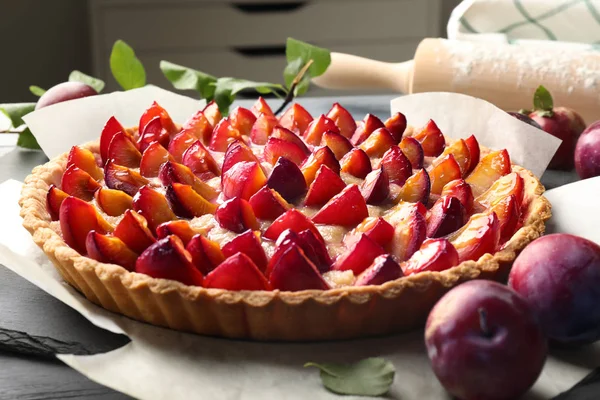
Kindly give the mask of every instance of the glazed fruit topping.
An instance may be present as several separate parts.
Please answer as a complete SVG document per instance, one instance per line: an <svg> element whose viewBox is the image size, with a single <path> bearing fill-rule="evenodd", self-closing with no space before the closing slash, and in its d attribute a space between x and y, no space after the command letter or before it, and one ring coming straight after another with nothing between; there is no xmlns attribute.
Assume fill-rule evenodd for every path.
<svg viewBox="0 0 600 400"><path fill-rule="evenodd" d="M358 123L342 105L335 103L327 114L313 118L304 107L294 103L278 118L262 97L249 109L238 107L225 117L213 101L179 127L162 107L154 102L141 118L138 127L126 130L115 118L110 118L100 134L99 154L77 145L70 150L61 180L48 189L46 208L51 219L60 225L65 242L80 253L101 262L119 265L131 271L213 289L238 290L321 290L348 285L378 285L417 273L445 271L463 262L497 251L520 228L525 189L523 177L512 169L507 151L484 152L480 161L480 148L474 136L449 142L433 120L417 131L407 128L407 118L399 112L384 121L370 114ZM343 279L333 280L334 274L343 274Z"/></svg>
<svg viewBox="0 0 600 400"><path fill-rule="evenodd" d="M444 151L445 147L445 139L441 131L433 120L430 120L422 129L413 136L415 139L419 141L423 148L424 154L426 156L431 156L436 157L440 155Z"/></svg>
<svg viewBox="0 0 600 400"><path fill-rule="evenodd" d="M250 229L257 230L259 227L253 208L249 202L239 197L237 197L224 202L216 209L215 216L216 220L222 228L238 233L244 232L245 230Z"/></svg>
<svg viewBox="0 0 600 400"><path fill-rule="evenodd" d="M204 286L208 288L213 288L231 290L269 290L269 284L261 271L257 267L250 257L244 254L238 252L222 262L204 278Z"/></svg>
<svg viewBox="0 0 600 400"><path fill-rule="evenodd" d="M373 132L380 128L385 128L385 126L381 120L377 117L371 114L367 114L364 119L357 124L357 127L351 139L352 143L357 146L364 142Z"/></svg>
<svg viewBox="0 0 600 400"><path fill-rule="evenodd" d="M397 279L403 276L402 270L398 264L391 255L385 254L377 257L370 266L361 273L356 279L355 286L378 285Z"/></svg>
<svg viewBox="0 0 600 400"><path fill-rule="evenodd" d="M86 240L86 250L89 257L101 262L121 265L126 269L130 271L134 271L136 260L139 255L131 250L122 240L115 236L110 236L102 234L93 230L88 233Z"/></svg>
<svg viewBox="0 0 600 400"><path fill-rule="evenodd" d="M159 225L156 230L157 236L160 239L164 238L170 235L175 235L179 237L186 246L196 234L196 233L192 228L187 220L171 220L173 221L168 221Z"/></svg>
<svg viewBox="0 0 600 400"><path fill-rule="evenodd" d="M440 272L451 268L459 263L459 256L457 251L453 245L445 238L440 238L436 239L429 239L425 240L418 251L407 261L400 265L405 275L410 275L425 271Z"/></svg>

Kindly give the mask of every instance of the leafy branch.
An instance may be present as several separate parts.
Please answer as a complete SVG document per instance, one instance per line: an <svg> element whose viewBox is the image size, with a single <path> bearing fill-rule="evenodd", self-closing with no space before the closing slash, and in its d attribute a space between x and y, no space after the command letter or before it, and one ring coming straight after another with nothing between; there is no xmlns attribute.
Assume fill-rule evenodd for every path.
<svg viewBox="0 0 600 400"><path fill-rule="evenodd" d="M331 61L330 51L292 38L288 38L286 44L286 54L287 64L283 72L284 84L253 81L230 77L216 77L210 74L163 60L159 66L166 79L178 90L194 90L204 99L216 102L224 115L228 113L229 108L239 93L251 90L263 95L271 94L284 100L275 114L281 113L294 98L303 94L307 91L312 77L316 77L324 73ZM113 77L123 90L128 90L142 87L147 84L145 68L136 55L134 49L122 40L118 40L114 43L109 59L110 69ZM22 117L35 109L36 103L16 103L14 104L0 104L0 111L10 119L12 125L0 133L19 133L17 145L25 148L40 149L35 138L23 122ZM69 75L68 80L84 83L99 93L104 89L106 82L76 70ZM28 87L31 93L39 97L44 96L47 91L40 86L32 85Z"/></svg>
<svg viewBox="0 0 600 400"><path fill-rule="evenodd" d="M283 72L285 85L265 82L257 82L238 78L224 77L218 78L210 74L163 60L159 65L163 74L171 83L176 90L193 90L199 93L200 97L209 101L215 101L223 113L227 113L237 94L245 90L253 90L261 94L270 94L284 98L283 104L276 113L280 112L296 97L305 93L308 89L310 82L310 78L323 74L331 62L330 51L292 38L288 38L286 45L286 54L287 64Z"/></svg>
<svg viewBox="0 0 600 400"><path fill-rule="evenodd" d="M304 66L293 80L286 96L280 107L276 110L274 114L278 114L283 111L288 104L292 102L294 98L294 94L296 91L296 89L302 80L308 70L315 60L310 59Z"/></svg>
<svg viewBox="0 0 600 400"><path fill-rule="evenodd" d="M15 103L13 104L0 104L0 113L4 114L10 121L10 127L4 131L0 131L0 133L18 133L19 135L17 142L17 145L24 148L33 149L39 149L39 144L29 129L25 125L22 117L35 109L35 103Z"/></svg>

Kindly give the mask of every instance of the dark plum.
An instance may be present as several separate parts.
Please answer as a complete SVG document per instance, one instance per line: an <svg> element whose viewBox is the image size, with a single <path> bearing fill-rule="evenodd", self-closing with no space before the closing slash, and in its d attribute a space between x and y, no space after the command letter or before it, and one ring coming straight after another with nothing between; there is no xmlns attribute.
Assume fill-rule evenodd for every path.
<svg viewBox="0 0 600 400"><path fill-rule="evenodd" d="M280 157L275 164L267 181L267 186L277 191L286 201L291 202L306 193L307 189L307 185L304 176L299 168L296 164L284 157Z"/></svg>
<svg viewBox="0 0 600 400"><path fill-rule="evenodd" d="M574 159L576 171L581 179L585 179L600 175L600 121L597 121L589 126L582 134L579 138L576 145Z"/></svg>
<svg viewBox="0 0 600 400"><path fill-rule="evenodd" d="M433 370L444 387L452 394L460 399L475 399L498 400L518 398L532 386L540 374L546 358L547 350L547 340L532 311L524 299L509 288L496 282L481 280L473 280L457 286L440 299L429 314L425 331L425 343Z"/></svg>
<svg viewBox="0 0 600 400"><path fill-rule="evenodd" d="M91 87L85 84L78 82L64 82L54 86L46 91L39 99L35 107L36 110L58 103L99 94Z"/></svg>
<svg viewBox="0 0 600 400"><path fill-rule="evenodd" d="M580 135L584 130L586 126L582 118L574 111L570 109L562 107L556 107L553 111L553 115L549 117L544 115L538 111L531 112L530 117L539 124L544 131L562 140L562 142L551 161L548 168L567 170L573 168L573 157L577 141Z"/></svg>
<svg viewBox="0 0 600 400"><path fill-rule="evenodd" d="M584 238L567 234L553 234L537 239L525 248L515 261L509 276L508 284L527 301L536 314L549 337L557 342L579 344L590 343L600 338L600 264L600 246Z"/></svg>
<svg viewBox="0 0 600 400"><path fill-rule="evenodd" d="M573 157L576 143L578 138L586 126L584 121L580 115L572 109L564 107L555 107L551 93L544 86L540 85L536 90L533 96L533 111L528 112L528 117L537 123L537 127L554 136L562 141L547 168L554 169L569 170L573 168ZM510 113L515 117L531 125L529 121L522 118L514 113Z"/></svg>

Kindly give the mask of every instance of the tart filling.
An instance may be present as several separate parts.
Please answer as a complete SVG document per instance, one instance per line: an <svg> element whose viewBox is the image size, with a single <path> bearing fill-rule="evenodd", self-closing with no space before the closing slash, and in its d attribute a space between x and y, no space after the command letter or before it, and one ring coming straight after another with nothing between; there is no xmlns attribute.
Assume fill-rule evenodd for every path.
<svg viewBox="0 0 600 400"><path fill-rule="evenodd" d="M480 147L475 137L448 141L432 120L420 130L407 127L405 117L399 112L384 122L370 114L359 122L338 104L316 119L296 103L277 119L261 98L252 109L237 108L225 119L213 102L179 127L156 102L144 113L137 128L124 129L114 117L107 122L98 143L72 147L71 152L38 169L26 181L21 203L25 224L68 281L91 300L135 318L180 329L237 337L300 339L352 337L396 331L417 324L431 302L447 288L461 280L492 275L530 241L543 232L543 223L549 216L549 205L541 195L543 188L529 172L511 164L507 150L491 151ZM280 300L297 306L285 315L305 312L298 306L311 298L329 308L349 295L373 313L369 318L386 314L384 302L368 305L379 296L399 302L408 287L416 289L414 316L402 322L379 321L367 328L317 330L307 335L274 325L258 335L250 324L240 327L206 326L188 319L205 308L221 307L222 294L209 295L211 305L201 305L205 289L220 289L229 295L226 305L243 301L256 309ZM185 319L161 305L173 289L189 302ZM158 311L150 304L130 303L142 282L157 296ZM361 317L340 316L332 309L332 320L348 318L341 326L356 323Z"/></svg>
<svg viewBox="0 0 600 400"><path fill-rule="evenodd" d="M442 271L496 250L520 228L524 194L523 178L512 170L506 149L481 156L481 150L474 136L449 143L432 120L421 130L405 136L406 119L400 112L384 122L369 114L357 126L347 111L336 104L329 114L313 119L297 103L278 121L260 99L254 111L237 107L229 118L222 118L214 103L191 117L180 129L156 102L142 117L138 129L125 129L112 118L101 133L100 156L78 146L71 149L60 185L49 188L47 206L67 244L83 255L155 277L178 280L186 284L233 290L299 290L362 285L375 285L425 271Z"/></svg>

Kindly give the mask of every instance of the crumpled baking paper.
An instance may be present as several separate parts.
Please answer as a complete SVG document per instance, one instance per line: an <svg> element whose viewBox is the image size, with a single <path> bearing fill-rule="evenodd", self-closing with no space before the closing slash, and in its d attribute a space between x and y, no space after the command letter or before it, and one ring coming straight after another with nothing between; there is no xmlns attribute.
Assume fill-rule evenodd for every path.
<svg viewBox="0 0 600 400"><path fill-rule="evenodd" d="M546 192L546 196L552 205L552 218L547 224L546 229L546 233L553 233L560 232L578 235L600 244L600 212L597 201L600 197L600 177L595 177L559 187Z"/></svg>
<svg viewBox="0 0 600 400"><path fill-rule="evenodd" d="M145 87L124 92L114 92L55 104L41 109L27 115L23 119L34 135L46 155L51 159L65 152L69 151L72 146L90 141L98 140L101 131L109 118L113 115L124 127L137 126L140 118L144 111L155 101L168 111L173 120L182 123L196 112L204 107L207 102L176 94L154 86Z"/></svg>
<svg viewBox="0 0 600 400"><path fill-rule="evenodd" d="M303 369L303 364L309 361L349 362L372 356L382 356L393 362L396 368L396 378L386 398L395 399L448 399L447 395L434 376L424 350L422 331L381 338L319 343L265 343L213 338L178 332L141 323L107 311L94 305L65 283L45 255L33 242L29 234L22 226L18 204L21 182L8 181L0 185L0 263L71 307L97 326L113 332L125 334L131 339L130 343L109 353L88 356L58 355L61 360L94 381L140 399L267 399L330 399L339 398L322 387L317 369ZM89 99L77 100L29 115L26 120L48 155L54 155L67 150L74 144L96 138L110 112L124 112L130 91L117 96L109 95L93 105L101 117L88 110ZM599 358L589 359L599 353L586 350L580 354L571 352L550 358L540 378L526 399L549 398L569 388L598 364ZM198 102L189 99L173 100L176 104L168 104L170 95L159 101L180 123L198 108ZM144 107L131 107L138 114L118 116L124 124L135 124L141 112L153 99L156 88L143 88L132 94L133 100L141 101ZM443 130L452 130L460 124L451 122L453 118L463 118L480 110L455 108L450 116L437 118ZM555 150L555 146L544 156L536 155L537 164L532 164L540 175ZM395 100L411 122L418 125L421 121L418 113ZM562 207L556 211L565 220L579 212L576 208ZM488 125L472 125L468 134L484 131ZM527 125L519 123L513 127L518 132L530 133ZM430 117L436 114L438 102L428 106ZM60 135L60 144L53 143L46 135ZM60 124L60 131L53 125L63 118L72 121ZM489 103L473 102L487 110ZM568 190L560 197L567 203ZM507 123L513 131L512 120L498 122ZM482 139L481 145L494 147ZM584 219L582 230L589 219ZM591 179L590 184L599 182Z"/></svg>
<svg viewBox="0 0 600 400"><path fill-rule="evenodd" d="M541 177L557 149L561 145L561 140L541 130L531 126L511 116L494 105L486 101L463 94L430 92L416 94L396 98L391 101L391 113L402 112L407 118L408 124L416 128L424 126L430 119L434 120L442 132L448 137L456 139L468 137L473 134L481 145L493 149L507 149L512 162L532 171L537 177Z"/></svg>

